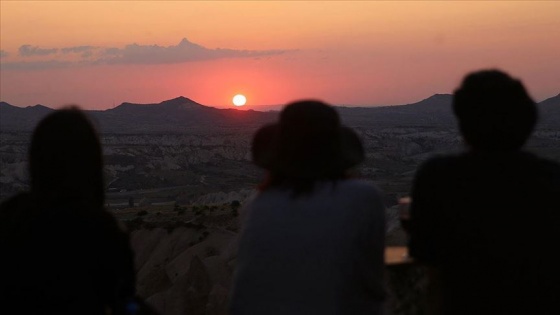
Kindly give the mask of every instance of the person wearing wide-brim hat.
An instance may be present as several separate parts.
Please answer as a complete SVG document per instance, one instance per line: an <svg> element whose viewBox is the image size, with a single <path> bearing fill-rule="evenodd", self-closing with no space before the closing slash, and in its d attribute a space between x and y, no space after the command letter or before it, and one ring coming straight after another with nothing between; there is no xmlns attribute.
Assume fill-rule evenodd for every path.
<svg viewBox="0 0 560 315"><path fill-rule="evenodd" d="M246 218L241 235L230 309L233 314L381 314L384 296L383 283L384 207L380 193L371 183L349 176L349 172L364 160L364 150L358 135L349 128L341 125L336 109L320 101L309 100L291 103L282 110L279 123L263 126L256 134L252 143L253 162L268 171L269 177L261 187L259 194L245 205Z"/></svg>

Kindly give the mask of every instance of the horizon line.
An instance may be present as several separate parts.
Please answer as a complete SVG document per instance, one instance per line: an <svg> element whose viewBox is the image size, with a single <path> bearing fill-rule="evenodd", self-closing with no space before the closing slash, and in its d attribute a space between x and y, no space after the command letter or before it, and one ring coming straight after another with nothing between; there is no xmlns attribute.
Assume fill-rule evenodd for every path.
<svg viewBox="0 0 560 315"><path fill-rule="evenodd" d="M281 104L260 104L239 106L229 105L216 105L204 104L185 96L181 95L173 98L160 101L156 103L134 103L125 101L117 105L112 104L112 107L108 107L101 109L96 109L86 108L76 103L68 103L60 106L60 107L71 106L78 106L81 110L90 111L103 111L116 108L124 104L141 105L155 105L181 98L185 98L202 106L220 109L254 110L257 109L253 107L282 107L289 103ZM336 107L367 108L377 107L400 106L409 105L417 103L439 95L445 95L452 96L452 93L436 93L429 96L410 103L400 104L381 104L371 105L349 104L329 104ZM15 105L9 102L0 99L0 103L5 103L9 105L23 109L38 106L42 106L53 110L57 110L54 108L40 103L32 105L23 106L19 105ZM534 102L538 104L551 98L559 97L560 93Z"/></svg>

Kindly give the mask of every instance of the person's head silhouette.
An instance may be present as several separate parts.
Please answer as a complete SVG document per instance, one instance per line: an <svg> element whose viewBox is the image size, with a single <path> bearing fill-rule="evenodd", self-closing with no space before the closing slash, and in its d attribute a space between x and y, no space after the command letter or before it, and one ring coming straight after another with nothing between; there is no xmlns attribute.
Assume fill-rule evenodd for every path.
<svg viewBox="0 0 560 315"><path fill-rule="evenodd" d="M454 92L453 105L454 112L459 122L459 128L465 140L474 150L495 151L510 151L520 149L526 141L532 132L537 120L537 109L535 104L520 81L499 70L485 70L468 74L464 79L460 87Z"/></svg>
<svg viewBox="0 0 560 315"><path fill-rule="evenodd" d="M104 194L102 154L100 142L95 130L88 118L77 107L55 111L40 122L33 134L31 143L29 160L31 183L31 190L33 194L41 204L54 205L78 202L96 208L102 207L104 202Z"/></svg>
<svg viewBox="0 0 560 315"><path fill-rule="evenodd" d="M363 147L357 134L352 129L341 125L337 111L331 106L318 100L301 100L289 104L282 110L278 123L267 125L258 130L253 139L252 146L253 161L259 166L271 172L271 185L283 185L293 188L296 193L311 191L315 181L344 179L349 170L363 161L365 156Z"/></svg>

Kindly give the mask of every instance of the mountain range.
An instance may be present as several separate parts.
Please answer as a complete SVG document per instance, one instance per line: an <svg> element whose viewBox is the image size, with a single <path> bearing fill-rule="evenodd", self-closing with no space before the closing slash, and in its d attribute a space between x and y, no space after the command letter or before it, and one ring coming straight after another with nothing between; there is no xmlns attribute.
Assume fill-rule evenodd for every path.
<svg viewBox="0 0 560 315"><path fill-rule="evenodd" d="M254 128L276 120L278 113L273 111L265 112L251 110L229 109L220 109L203 105L183 96L155 104L141 104L123 103L115 108L104 110L90 110L86 111L93 119L102 133L177 133L191 131L199 131L210 132L219 128L224 129L246 127ZM456 123L451 108L452 95L446 94L437 94L413 104L375 107L337 107L344 124L353 127L454 127ZM29 106L25 108L14 106L5 102L0 102L0 131L31 131L41 119L54 110L42 105ZM539 124L540 128L557 128L560 124L560 94L538 103L541 118Z"/></svg>

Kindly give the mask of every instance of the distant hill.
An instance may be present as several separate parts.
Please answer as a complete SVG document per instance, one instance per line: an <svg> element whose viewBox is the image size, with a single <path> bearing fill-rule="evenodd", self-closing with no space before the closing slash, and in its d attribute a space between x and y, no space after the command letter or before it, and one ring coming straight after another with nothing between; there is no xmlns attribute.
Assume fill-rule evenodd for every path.
<svg viewBox="0 0 560 315"><path fill-rule="evenodd" d="M113 109L91 112L92 116L98 121L103 132L119 133L166 132L178 132L196 129L201 129L205 130L220 127L224 128L233 127L262 125L275 119L275 114L253 111L254 110L221 109L205 106L185 97L179 97L156 104L138 104L124 103Z"/></svg>
<svg viewBox="0 0 560 315"><path fill-rule="evenodd" d="M112 109L87 111L98 125L101 132L106 133L176 133L196 130L206 132L216 131L220 128L236 128L243 127L254 128L277 119L278 112L264 112L252 110L220 109L203 105L183 96L155 104L140 104L124 103ZM456 124L451 108L452 94L436 94L425 99L415 103L403 105L372 107L337 107L344 124L353 127L383 128L392 127L422 127L455 128ZM0 102L0 131L31 131L42 117L54 110L41 105L30 106L23 108L14 106L4 102ZM539 103L541 120L539 126L547 128L560 126L560 94Z"/></svg>
<svg viewBox="0 0 560 315"><path fill-rule="evenodd" d="M547 99L539 103L540 117L540 125L548 128L552 127L556 127L556 128L560 127L560 94L555 96Z"/></svg>
<svg viewBox="0 0 560 315"><path fill-rule="evenodd" d="M54 110L42 105L29 106L24 108L14 106L4 102L0 102L0 131L12 130L23 131L30 131L37 125L39 121L49 113Z"/></svg>
<svg viewBox="0 0 560 315"><path fill-rule="evenodd" d="M181 132L195 129L206 131L210 131L219 127L223 128L249 126L255 127L273 121L276 117L276 113L259 112L251 110L246 111L234 109L219 109L202 105L185 97L180 97L155 104L140 104L124 103L112 109L100 111L96 110L86 111L93 119L102 133L138 133ZM24 108L17 107L3 102L0 106L0 131L30 131L35 127L39 120L53 110L40 105Z"/></svg>
<svg viewBox="0 0 560 315"><path fill-rule="evenodd" d="M339 112L345 124L355 127L378 125L379 127L414 126L448 126L450 127L455 125L455 121L452 112L451 105L452 95L446 94L436 94L417 103L404 105L373 107L340 107Z"/></svg>

